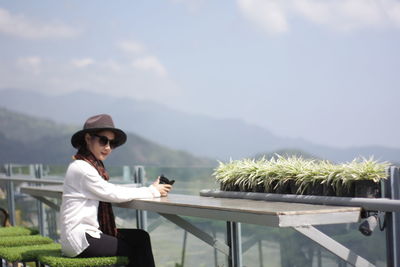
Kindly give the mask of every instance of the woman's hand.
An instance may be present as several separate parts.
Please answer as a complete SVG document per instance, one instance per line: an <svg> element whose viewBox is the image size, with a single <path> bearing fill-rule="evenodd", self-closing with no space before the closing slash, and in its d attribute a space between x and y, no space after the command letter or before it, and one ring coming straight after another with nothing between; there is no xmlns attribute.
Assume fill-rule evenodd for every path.
<svg viewBox="0 0 400 267"><path fill-rule="evenodd" d="M152 185L159 191L161 196L163 197L168 195L168 192L172 189L172 185L166 184L161 184L159 183L160 181L158 177L157 179Z"/></svg>

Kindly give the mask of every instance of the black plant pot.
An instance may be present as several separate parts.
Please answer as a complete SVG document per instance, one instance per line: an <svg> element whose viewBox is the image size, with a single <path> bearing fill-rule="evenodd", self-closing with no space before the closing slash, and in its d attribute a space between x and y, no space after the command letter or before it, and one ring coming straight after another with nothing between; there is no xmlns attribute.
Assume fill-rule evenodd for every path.
<svg viewBox="0 0 400 267"><path fill-rule="evenodd" d="M264 192L269 193L274 193L276 192L276 188L275 190L277 183L277 181L272 181L267 187L266 185Z"/></svg>
<svg viewBox="0 0 400 267"><path fill-rule="evenodd" d="M355 193L355 187L354 183L349 184L351 185L342 185L338 187L336 187L336 196L339 197L354 197Z"/></svg>
<svg viewBox="0 0 400 267"><path fill-rule="evenodd" d="M222 191L227 191L225 190L226 186L226 185L222 183L218 184L220 185L220 190Z"/></svg>
<svg viewBox="0 0 400 267"><path fill-rule="evenodd" d="M225 191L240 191L239 185L238 187L237 185L223 184L221 182L220 186L220 190Z"/></svg>
<svg viewBox="0 0 400 267"><path fill-rule="evenodd" d="M307 187L305 193L307 195L313 195L322 196L324 192L324 188L323 184L319 183L320 182L316 182L314 183L310 183Z"/></svg>
<svg viewBox="0 0 400 267"><path fill-rule="evenodd" d="M298 194L302 193L300 191L300 185L296 184L295 180L291 180L289 181L290 193L293 194Z"/></svg>
<svg viewBox="0 0 400 267"><path fill-rule="evenodd" d="M250 187L245 187L247 188L241 188L240 191L247 192L254 192L254 188Z"/></svg>
<svg viewBox="0 0 400 267"><path fill-rule="evenodd" d="M287 182L276 184L275 189L275 193L280 194L290 194L291 192L290 183L288 180Z"/></svg>
<svg viewBox="0 0 400 267"><path fill-rule="evenodd" d="M360 181L355 181L355 197L374 198L380 198L381 196L381 186L379 182L377 183L373 181L369 180L358 180Z"/></svg>
<svg viewBox="0 0 400 267"><path fill-rule="evenodd" d="M254 192L263 193L267 192L265 190L265 188L264 184L258 184L260 185L256 185L252 190Z"/></svg>
<svg viewBox="0 0 400 267"><path fill-rule="evenodd" d="M336 191L334 187L330 184L325 183L324 185L323 183L323 195L326 196L336 196Z"/></svg>

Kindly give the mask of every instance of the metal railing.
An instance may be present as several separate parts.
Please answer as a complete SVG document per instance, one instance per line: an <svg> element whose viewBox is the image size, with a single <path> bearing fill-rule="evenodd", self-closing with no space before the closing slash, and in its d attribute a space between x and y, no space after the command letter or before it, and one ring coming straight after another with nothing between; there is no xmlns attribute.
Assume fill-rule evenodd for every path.
<svg viewBox="0 0 400 267"><path fill-rule="evenodd" d="M228 197L278 201L300 202L314 204L344 205L361 207L367 211L376 211L384 214L385 222L387 256L386 260L388 266L400 266L400 168L392 166L387 169L387 178L383 185L383 198L379 199L349 198L310 196L269 194L261 193L239 192L227 192L221 191L217 194L211 190L202 190L200 194L206 196ZM8 210L10 215L10 223L15 226L15 187L14 183L21 182L34 183L40 185L59 185L63 183L62 176L57 179L44 179L42 164L29 165L30 175L24 175L20 173L14 175L12 171L15 165L9 164L4 166L5 171L4 175L0 174L0 181L5 181L6 183ZM130 168L123 168L123 177L132 179L134 183L143 184L145 175L143 166L133 166L132 172ZM151 230L155 229L158 225L147 225L147 215L146 211L136 210L136 217L137 228ZM40 233L44 233L44 227L46 216L42 203L37 201L39 228ZM227 237L229 242L241 245L240 236L240 223L231 224L226 227L237 228L239 235ZM240 256L234 255L239 267L242 265ZM240 247L234 251L241 252Z"/></svg>
<svg viewBox="0 0 400 267"><path fill-rule="evenodd" d="M352 206L361 207L366 213L372 215L365 220L366 224L360 224L360 231L364 233L374 230L369 228L376 226L376 222L373 221L373 217L376 218L378 213L384 213L384 226L386 231L387 267L400 266L400 168L395 166L391 166L386 169L387 179L383 179L382 188L382 198L378 199L342 197L331 197L307 195L275 194L264 193L242 192L211 190L201 190L199 195L206 196L233 198L241 198L257 200L264 200L286 202L293 202L313 204L335 205ZM366 227L366 229L361 228Z"/></svg>
<svg viewBox="0 0 400 267"><path fill-rule="evenodd" d="M6 184L7 206L9 217L9 221L11 225L16 225L16 207L15 203L16 197L16 190L15 183L27 183L31 185L34 184L38 186L45 185L63 185L63 176L47 176L48 170L44 171L43 164L37 164L24 165L16 164L6 164L4 166L5 174L0 173L0 181L4 181ZM143 184L145 172L143 166L134 166L132 174L130 166L124 166L122 177L124 181L133 181L134 183ZM40 233L44 235L45 231L46 212L42 201L37 200L36 204L38 219L38 228ZM140 211L136 211L137 221L137 228L147 229L147 224L146 215L144 211ZM23 168L28 170L28 174L23 174L22 170ZM18 170L16 174L12 173L14 169ZM45 179L45 177L51 177L51 179ZM51 215L49 216L53 217L56 215Z"/></svg>

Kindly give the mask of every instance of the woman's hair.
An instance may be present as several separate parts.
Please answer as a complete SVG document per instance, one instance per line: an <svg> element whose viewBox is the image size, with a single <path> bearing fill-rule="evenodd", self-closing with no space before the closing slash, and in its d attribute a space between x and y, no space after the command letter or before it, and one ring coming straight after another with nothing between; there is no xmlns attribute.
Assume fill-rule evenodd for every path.
<svg viewBox="0 0 400 267"><path fill-rule="evenodd" d="M85 155L89 155L91 153L87 147L87 142L86 144L85 136L80 140L79 145L79 147L77 153L78 154ZM96 132L92 132L88 133L89 135L96 134L98 133Z"/></svg>
<svg viewBox="0 0 400 267"><path fill-rule="evenodd" d="M82 145L84 146L80 146L77 152L77 154L83 155L86 156L90 154L91 153L87 147L86 145Z"/></svg>

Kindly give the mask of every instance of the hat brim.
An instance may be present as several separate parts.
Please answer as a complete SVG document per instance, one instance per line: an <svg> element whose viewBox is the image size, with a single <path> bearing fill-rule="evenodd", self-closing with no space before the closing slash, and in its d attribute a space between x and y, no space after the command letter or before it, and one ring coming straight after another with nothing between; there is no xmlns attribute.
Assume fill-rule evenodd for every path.
<svg viewBox="0 0 400 267"><path fill-rule="evenodd" d="M125 143L127 139L127 135L121 130L117 128L89 128L91 129L87 129L81 130L75 133L71 138L71 143L74 148L79 149L84 143L85 145L84 138L85 134L88 133L99 132L107 130L113 132L115 135L115 139L114 137L115 143L115 147L121 146Z"/></svg>

